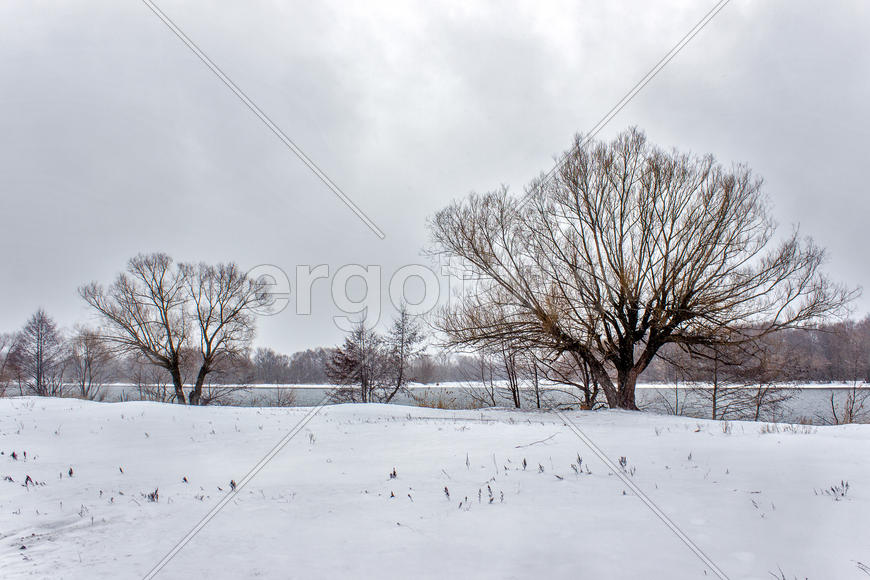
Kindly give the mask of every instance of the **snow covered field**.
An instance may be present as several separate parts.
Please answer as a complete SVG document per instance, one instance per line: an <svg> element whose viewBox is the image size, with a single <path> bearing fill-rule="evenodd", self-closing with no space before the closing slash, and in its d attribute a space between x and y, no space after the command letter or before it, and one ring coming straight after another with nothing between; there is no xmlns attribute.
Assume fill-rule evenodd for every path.
<svg viewBox="0 0 870 580"><path fill-rule="evenodd" d="M381 405L326 407L161 570L157 578L660 578L665 579L714 578L714 574L553 413L504 411L449 411ZM310 410L299 408L186 407L143 402L95 403L69 399L19 398L0 400L0 568L1 578L143 578L194 525ZM785 577L816 580L870 577L860 566L870 564L870 426L819 427L717 422L628 412L570 412L569 416L614 462L625 456L625 473L732 579L769 579L781 569ZM829 489L842 481L850 485L842 498Z"/></svg>

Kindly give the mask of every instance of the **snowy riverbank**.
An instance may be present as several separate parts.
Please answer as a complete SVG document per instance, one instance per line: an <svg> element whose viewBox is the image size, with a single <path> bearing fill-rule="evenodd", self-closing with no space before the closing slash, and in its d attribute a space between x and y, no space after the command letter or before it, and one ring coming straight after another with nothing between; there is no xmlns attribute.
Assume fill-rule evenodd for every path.
<svg viewBox="0 0 870 580"><path fill-rule="evenodd" d="M325 408L162 569L158 578L531 578L713 578L702 562L552 412L448 411L380 405L339 405ZM142 577L256 464L309 411L303 408L188 407L141 402L102 404L68 399L20 398L0 400L0 564L3 577L101 578ZM725 423L639 413L604 411L567 414L612 459L626 458L626 473L732 580L767 578L781 569L787 578L867 578L858 563L870 565L866 526L870 518L870 426L814 427L735 422ZM843 498L829 489L844 480L850 484Z"/></svg>

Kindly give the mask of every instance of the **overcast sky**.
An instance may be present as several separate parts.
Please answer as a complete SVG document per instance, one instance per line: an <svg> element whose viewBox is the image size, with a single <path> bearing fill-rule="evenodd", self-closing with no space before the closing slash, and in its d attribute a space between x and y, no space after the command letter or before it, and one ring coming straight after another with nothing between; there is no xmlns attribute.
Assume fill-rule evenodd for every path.
<svg viewBox="0 0 870 580"><path fill-rule="evenodd" d="M456 197L505 184L518 191L570 144L574 133L587 130L710 9L714 2L571 2L483 3L219 2L160 0L156 2L387 234L383 241L374 236L140 1L5 1L0 4L0 179L3 251L0 330L16 330L40 306L67 327L90 318L75 289L89 280L108 282L137 252L164 251L180 260L235 261L245 268L269 262L293 273L298 264L382 264L385 278L402 264L424 263L425 218ZM828 270L837 281L869 287L867 182L870 86L870 6L865 2L733 1L599 134L603 139L636 124L657 144L716 155L723 163L746 162L762 177L782 228L797 224L830 252ZM260 321L257 341L284 351L338 343L327 282L315 287L310 317L287 312ZM856 305L858 315L869 311L866 295Z"/></svg>

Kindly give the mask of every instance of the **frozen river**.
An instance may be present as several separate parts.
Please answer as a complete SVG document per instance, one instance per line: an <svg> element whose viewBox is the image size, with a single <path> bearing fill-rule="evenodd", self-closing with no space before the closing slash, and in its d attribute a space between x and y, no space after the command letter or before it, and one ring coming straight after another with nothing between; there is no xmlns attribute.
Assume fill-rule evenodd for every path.
<svg viewBox="0 0 870 580"><path fill-rule="evenodd" d="M841 408L851 388L849 384L836 383L791 386L786 389L793 396L773 412L765 414L764 419L788 422L806 422L821 423L830 416L832 394L837 407ZM313 406L325 401L332 389L332 385L252 385L231 394L233 404L243 406ZM638 405L643 409L664 414L672 413L677 407L682 415L710 418L709 397L695 389L683 386L643 384L639 386L637 392ZM467 409L488 406L481 403L482 385L474 383L445 383L438 385L415 385L406 393L400 393L393 400L394 404L412 406L430 406L457 409ZM577 404L576 391L567 391L562 388L542 389L544 406ZM141 398L138 388L133 385L109 385L104 388L105 401L137 400ZM513 406L507 390L499 388L495 391L498 406ZM524 390L523 408L533 408L536 404L531 390ZM732 419L737 416L725 416Z"/></svg>

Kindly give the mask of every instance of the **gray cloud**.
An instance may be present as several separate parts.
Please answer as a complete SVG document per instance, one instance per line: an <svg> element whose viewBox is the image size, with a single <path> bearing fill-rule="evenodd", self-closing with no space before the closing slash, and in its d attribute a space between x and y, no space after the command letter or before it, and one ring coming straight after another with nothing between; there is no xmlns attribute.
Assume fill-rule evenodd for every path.
<svg viewBox="0 0 870 580"><path fill-rule="evenodd" d="M498 3L484 4L219 3L167 1L158 3L378 224L388 236L380 242L140 2L6 2L0 6L0 183L5 253L0 328L15 329L40 304L66 325L88 317L74 290L90 279L108 281L131 254L160 249L184 260L234 260L245 266L271 262L292 271L296 264L382 264L387 272L405 263L419 262L426 217L455 197L507 184L518 191L569 144L573 133L589 128L710 8L693 3ZM628 125L641 125L658 144L714 154L724 162L746 162L762 176L784 229L795 223L830 250L829 271L841 281L867 287L870 277L864 242L870 208L863 174L870 127L865 104L870 93L866 3L782 2L732 2L600 135L607 138ZM287 350L338 341L323 285L311 317L277 316L260 323L260 341Z"/></svg>

